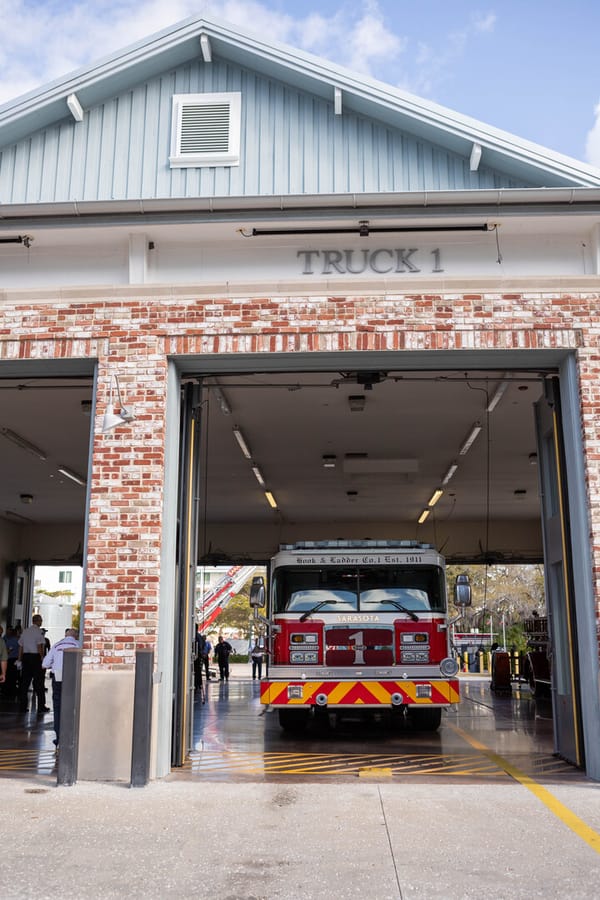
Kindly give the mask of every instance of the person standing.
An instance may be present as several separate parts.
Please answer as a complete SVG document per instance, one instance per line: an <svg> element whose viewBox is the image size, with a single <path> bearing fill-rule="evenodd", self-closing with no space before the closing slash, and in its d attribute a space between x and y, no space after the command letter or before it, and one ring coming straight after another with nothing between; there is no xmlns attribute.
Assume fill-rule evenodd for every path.
<svg viewBox="0 0 600 900"><path fill-rule="evenodd" d="M219 667L220 679L221 681L229 679L229 657L232 651L232 647L228 642L224 640L223 635L219 635L217 643L215 647L214 654L217 660Z"/></svg>
<svg viewBox="0 0 600 900"><path fill-rule="evenodd" d="M32 617L32 625L24 629L19 640L19 658L16 666L21 668L21 676L19 692L20 704L20 712L26 712L28 707L28 694L29 686L33 681L33 689L37 699L37 714L40 715L51 710L45 704L44 675L42 663L46 648L44 635L41 629L42 617L38 613Z"/></svg>
<svg viewBox="0 0 600 900"><path fill-rule="evenodd" d="M16 700L18 692L18 672L16 665L19 653L18 636L16 629L9 626L4 639L8 654L8 663L6 677L4 687L7 701L12 702Z"/></svg>
<svg viewBox="0 0 600 900"><path fill-rule="evenodd" d="M69 628L65 632L65 637L53 645L42 661L42 668L51 670L53 707L55 737L54 743L58 748L59 742L59 737L61 706L63 671L63 661L64 651L68 649L78 649L79 645L77 629Z"/></svg>
<svg viewBox="0 0 600 900"><path fill-rule="evenodd" d="M257 676L260 681L262 674L263 649L259 644L258 638L255 643L250 652L250 656L252 664L252 679L255 680Z"/></svg>
<svg viewBox="0 0 600 900"><path fill-rule="evenodd" d="M0 635L0 684L4 684L6 680L8 661L8 652L6 644L3 637Z"/></svg>

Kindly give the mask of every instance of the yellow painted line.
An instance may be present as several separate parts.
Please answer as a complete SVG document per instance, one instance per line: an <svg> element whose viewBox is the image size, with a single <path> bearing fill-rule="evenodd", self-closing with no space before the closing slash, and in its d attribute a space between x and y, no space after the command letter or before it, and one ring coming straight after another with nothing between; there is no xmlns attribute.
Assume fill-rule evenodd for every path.
<svg viewBox="0 0 600 900"><path fill-rule="evenodd" d="M392 777L392 769L390 768L374 766L364 767L358 769L358 777Z"/></svg>
<svg viewBox="0 0 600 900"><path fill-rule="evenodd" d="M479 750L492 761L498 765L509 775L534 794L553 814L600 855L600 834L593 829L556 798L545 788L519 769L456 726L448 723L455 732L474 748Z"/></svg>
<svg viewBox="0 0 600 900"><path fill-rule="evenodd" d="M479 776L507 777L503 769L480 755L474 757L468 754L445 756L410 754L359 754L341 755L337 754L261 753L209 750L191 753L184 767L196 774L217 774L229 772L233 774L275 774L304 775L308 774L339 775L360 774L362 770L373 770L373 778L377 770L381 770L382 777L411 775L444 776Z"/></svg>

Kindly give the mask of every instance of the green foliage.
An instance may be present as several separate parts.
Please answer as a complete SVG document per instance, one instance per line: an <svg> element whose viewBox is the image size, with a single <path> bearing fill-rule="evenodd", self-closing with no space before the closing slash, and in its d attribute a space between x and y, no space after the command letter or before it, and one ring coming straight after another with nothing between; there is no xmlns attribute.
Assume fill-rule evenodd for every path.
<svg viewBox="0 0 600 900"><path fill-rule="evenodd" d="M455 626L458 631L469 631L476 627L482 632L490 632L490 627L501 638L503 621L508 646L524 649L526 642L523 636L522 620L529 617L534 609L543 614L545 606L543 567L539 565L486 565L461 566L449 565L447 571L450 615L461 615ZM464 610L455 608L452 602L454 580L457 574L468 574L472 589L472 606Z"/></svg>

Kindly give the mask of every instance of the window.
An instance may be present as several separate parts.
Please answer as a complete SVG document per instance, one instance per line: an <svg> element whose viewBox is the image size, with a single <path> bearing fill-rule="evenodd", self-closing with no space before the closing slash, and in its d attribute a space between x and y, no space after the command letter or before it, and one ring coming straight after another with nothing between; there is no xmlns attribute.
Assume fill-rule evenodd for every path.
<svg viewBox="0 0 600 900"><path fill-rule="evenodd" d="M72 571L59 571L59 583L64 584L68 584L72 583Z"/></svg>
<svg viewBox="0 0 600 900"><path fill-rule="evenodd" d="M169 160L172 167L230 166L239 165L240 141L241 97L240 93L208 93L204 94L178 94L173 96L173 108L171 153Z"/></svg>

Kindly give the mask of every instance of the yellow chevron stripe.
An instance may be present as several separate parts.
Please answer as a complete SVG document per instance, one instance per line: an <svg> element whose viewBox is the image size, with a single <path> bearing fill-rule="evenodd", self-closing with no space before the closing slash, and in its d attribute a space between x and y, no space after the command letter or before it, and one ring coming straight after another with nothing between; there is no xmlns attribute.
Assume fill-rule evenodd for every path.
<svg viewBox="0 0 600 900"><path fill-rule="evenodd" d="M361 681L356 680L335 682L325 681L309 681L301 683L288 681L270 683L261 696L261 704L305 705L314 702L314 696L322 691L328 693L328 705L332 706L344 703L352 691L359 685L371 694L371 698L363 697L354 701L354 705L374 704L378 703L388 705L391 701L391 690L381 681ZM435 702L436 698L417 697L417 683L413 681L397 681L393 683L406 695L409 702L420 705L430 705ZM441 696L442 701L451 704L459 702L459 693L450 682L431 682L435 692ZM290 683L302 688L302 697L287 699L287 688Z"/></svg>

